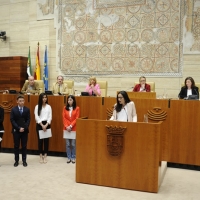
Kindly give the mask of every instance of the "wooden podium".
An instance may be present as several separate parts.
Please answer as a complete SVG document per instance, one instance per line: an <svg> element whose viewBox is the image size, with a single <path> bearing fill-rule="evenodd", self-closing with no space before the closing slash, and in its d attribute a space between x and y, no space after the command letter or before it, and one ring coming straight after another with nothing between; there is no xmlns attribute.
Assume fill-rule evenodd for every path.
<svg viewBox="0 0 200 200"><path fill-rule="evenodd" d="M79 119L77 121L76 150L76 182L105 186L128 189L151 192L158 192L159 184L159 165L160 143L160 131L162 122L156 123L133 123L110 121ZM120 135L120 127L125 128L124 133ZM118 150L122 152L118 155L116 155ZM114 129L110 126L116 127Z"/></svg>

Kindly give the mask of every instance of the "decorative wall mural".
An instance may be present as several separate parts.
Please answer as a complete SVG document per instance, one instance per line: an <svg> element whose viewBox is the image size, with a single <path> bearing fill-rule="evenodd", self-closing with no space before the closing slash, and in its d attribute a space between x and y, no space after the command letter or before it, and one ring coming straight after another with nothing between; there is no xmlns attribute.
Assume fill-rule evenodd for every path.
<svg viewBox="0 0 200 200"><path fill-rule="evenodd" d="M183 44L182 46L183 30L183 21L185 5L183 0L120 0L59 0L57 22L57 54L58 60L57 64L61 71L67 76L77 76L104 75L115 76L122 75L131 76L135 75L156 76L181 76L182 72ZM95 4L97 9L92 6Z"/></svg>
<svg viewBox="0 0 200 200"><path fill-rule="evenodd" d="M54 19L54 7L55 6L54 2L55 4L54 0L37 0L37 20L52 19Z"/></svg>
<svg viewBox="0 0 200 200"><path fill-rule="evenodd" d="M139 5L144 5L146 2L146 0L94 0L94 6L95 10L97 8L111 8L115 7L113 8L120 6L129 6L134 5L132 6Z"/></svg>
<svg viewBox="0 0 200 200"><path fill-rule="evenodd" d="M186 6L186 15L184 21L184 43L184 54L199 54L200 52L200 0L185 0Z"/></svg>

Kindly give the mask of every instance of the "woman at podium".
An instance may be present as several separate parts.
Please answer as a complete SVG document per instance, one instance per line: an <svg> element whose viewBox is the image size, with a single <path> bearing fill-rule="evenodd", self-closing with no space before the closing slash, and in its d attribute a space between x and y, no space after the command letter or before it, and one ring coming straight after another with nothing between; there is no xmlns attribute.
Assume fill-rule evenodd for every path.
<svg viewBox="0 0 200 200"><path fill-rule="evenodd" d="M188 95L197 95L198 100L199 98L199 88L195 86L195 82L193 78L191 77L187 77L185 80L184 85L181 89L181 90L178 96L180 100L181 99L186 99L190 96Z"/></svg>
<svg viewBox="0 0 200 200"><path fill-rule="evenodd" d="M133 87L133 92L150 92L151 90L150 85L146 83L146 78L143 76L142 75L139 79L139 84L136 84L134 88Z"/></svg>
<svg viewBox="0 0 200 200"><path fill-rule="evenodd" d="M117 95L117 102L114 106L113 114L110 120L118 121L133 122L137 122L137 117L136 110L134 102L130 100L126 91L119 91Z"/></svg>
<svg viewBox="0 0 200 200"><path fill-rule="evenodd" d="M89 94L89 96L101 96L101 92L99 84L97 84L97 82L96 77L90 77L89 80L89 84L86 86L85 91L86 92L90 93Z"/></svg>

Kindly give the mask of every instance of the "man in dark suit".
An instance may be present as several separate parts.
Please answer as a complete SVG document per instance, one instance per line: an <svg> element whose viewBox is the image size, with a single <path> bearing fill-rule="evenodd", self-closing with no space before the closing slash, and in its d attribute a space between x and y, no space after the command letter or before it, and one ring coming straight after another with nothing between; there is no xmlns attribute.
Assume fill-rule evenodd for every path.
<svg viewBox="0 0 200 200"><path fill-rule="evenodd" d="M28 129L30 122L30 109L24 106L25 101L23 96L21 95L20 94L17 98L17 103L18 105L12 108L10 116L10 120L12 125L12 130L14 141L14 148L15 160L14 167L17 167L19 163L19 150L20 142L21 140L22 152L22 156L23 166L26 167L27 167L26 156L27 145L29 129Z"/></svg>

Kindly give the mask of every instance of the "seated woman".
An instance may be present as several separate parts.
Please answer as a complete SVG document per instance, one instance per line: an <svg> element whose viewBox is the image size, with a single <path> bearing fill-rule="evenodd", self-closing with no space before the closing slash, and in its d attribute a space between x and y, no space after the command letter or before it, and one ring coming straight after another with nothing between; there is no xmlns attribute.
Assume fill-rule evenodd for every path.
<svg viewBox="0 0 200 200"><path fill-rule="evenodd" d="M193 78L191 77L187 77L185 80L184 84L185 84L181 89L181 90L178 96L180 100L181 99L187 99L189 95L197 95L199 100L199 88L195 86L195 82Z"/></svg>
<svg viewBox="0 0 200 200"><path fill-rule="evenodd" d="M118 121L133 122L137 122L137 118L136 109L133 101L130 101L129 97L128 96L127 92L123 91L119 91L117 95L117 102L114 106L114 109L112 117L111 116L110 120Z"/></svg>
<svg viewBox="0 0 200 200"><path fill-rule="evenodd" d="M85 91L89 93L90 96L101 96L101 93L99 84L97 84L96 77L90 77L89 79L89 83L86 87Z"/></svg>
<svg viewBox="0 0 200 200"><path fill-rule="evenodd" d="M139 79L139 81L140 83L136 85L135 86L133 90L133 92L150 92L151 90L150 85L148 84L146 84L146 78L143 76L142 75Z"/></svg>

